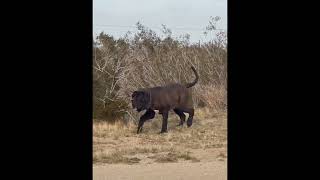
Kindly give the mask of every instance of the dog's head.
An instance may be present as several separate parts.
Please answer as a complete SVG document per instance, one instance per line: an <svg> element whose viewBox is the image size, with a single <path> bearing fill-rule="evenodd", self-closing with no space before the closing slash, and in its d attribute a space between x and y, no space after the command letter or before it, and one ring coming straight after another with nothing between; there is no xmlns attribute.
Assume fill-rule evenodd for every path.
<svg viewBox="0 0 320 180"><path fill-rule="evenodd" d="M144 91L134 91L132 95L132 106L135 110L135 107L139 113L141 111L147 109L150 107L150 97L149 93L148 93Z"/></svg>

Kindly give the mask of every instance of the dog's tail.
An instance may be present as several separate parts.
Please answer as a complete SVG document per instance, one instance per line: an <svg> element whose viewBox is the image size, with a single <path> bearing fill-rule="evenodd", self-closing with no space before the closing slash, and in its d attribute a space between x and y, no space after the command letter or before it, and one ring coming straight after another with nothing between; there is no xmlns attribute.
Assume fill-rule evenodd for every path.
<svg viewBox="0 0 320 180"><path fill-rule="evenodd" d="M191 68L193 71L196 77L196 79L192 82L191 83L187 83L185 86L188 88L189 88L195 85L198 81L199 77L197 72L193 66L191 66Z"/></svg>

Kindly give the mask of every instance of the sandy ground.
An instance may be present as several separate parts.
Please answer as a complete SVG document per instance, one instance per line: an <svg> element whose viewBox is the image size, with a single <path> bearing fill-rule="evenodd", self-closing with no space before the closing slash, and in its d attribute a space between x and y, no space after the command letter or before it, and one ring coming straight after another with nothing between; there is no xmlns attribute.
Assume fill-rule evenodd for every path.
<svg viewBox="0 0 320 180"><path fill-rule="evenodd" d="M156 180L193 180L197 179L202 180L227 180L227 161L214 161L212 162L185 163L168 163L146 164L138 164L132 165L118 164L114 164L102 166L98 166L93 168L93 179L96 180L145 180L149 179Z"/></svg>

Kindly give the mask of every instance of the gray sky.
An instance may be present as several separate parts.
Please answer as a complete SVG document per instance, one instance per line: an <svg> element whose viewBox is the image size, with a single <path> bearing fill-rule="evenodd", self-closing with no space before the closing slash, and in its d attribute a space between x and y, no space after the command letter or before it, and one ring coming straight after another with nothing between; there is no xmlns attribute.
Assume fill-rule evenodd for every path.
<svg viewBox="0 0 320 180"><path fill-rule="evenodd" d="M186 33L190 33L190 42L206 41L213 37L211 36L205 37L203 34L205 28L208 24L210 16L220 16L221 20L217 25L217 29L223 29L227 30L227 0L93 0L93 31L95 35L102 31L117 38L124 35L128 31L136 32L135 24L139 21L145 26L155 31L158 35L162 35L161 30L161 24L165 25L172 30L172 36L177 37Z"/></svg>

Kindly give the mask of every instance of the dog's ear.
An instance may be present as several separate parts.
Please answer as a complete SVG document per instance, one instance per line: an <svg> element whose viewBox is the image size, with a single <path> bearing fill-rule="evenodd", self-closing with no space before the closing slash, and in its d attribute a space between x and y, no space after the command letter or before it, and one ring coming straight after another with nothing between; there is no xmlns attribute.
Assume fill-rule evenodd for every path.
<svg viewBox="0 0 320 180"><path fill-rule="evenodd" d="M141 92L143 94L142 99L144 105L147 110L149 108L151 104L150 105L151 101L150 103L151 98L150 100L150 94L147 92L143 92L145 91Z"/></svg>

